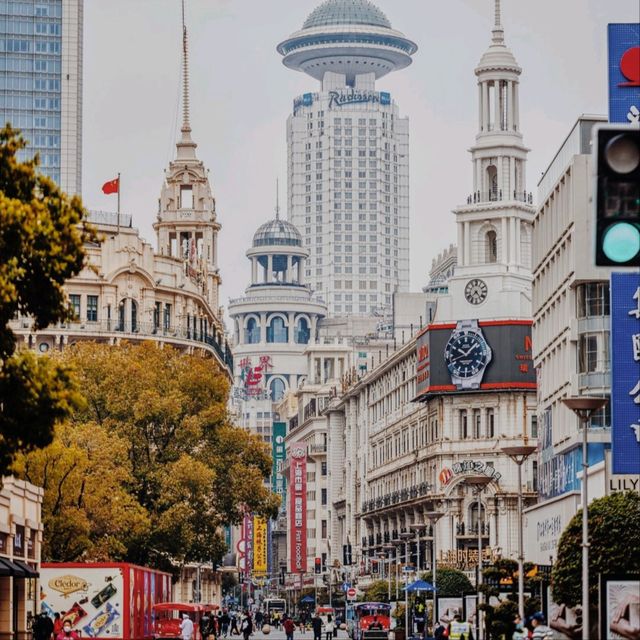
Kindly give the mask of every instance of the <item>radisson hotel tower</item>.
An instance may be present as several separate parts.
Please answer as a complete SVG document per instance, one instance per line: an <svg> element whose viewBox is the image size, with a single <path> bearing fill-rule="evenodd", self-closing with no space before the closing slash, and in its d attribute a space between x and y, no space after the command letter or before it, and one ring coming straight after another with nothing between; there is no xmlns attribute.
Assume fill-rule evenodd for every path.
<svg viewBox="0 0 640 640"><path fill-rule="evenodd" d="M287 124L288 162L288 212L290 221L299 229L310 255L306 268L305 279L326 301L331 315L385 315L391 308L394 291L408 291L409 284L409 119L400 117L398 107L391 94L378 88L375 82L388 73L408 66L418 46L393 28L385 14L367 0L326 0L309 15L302 28L276 47L287 67L306 73L321 83L316 90L296 97Z"/></svg>

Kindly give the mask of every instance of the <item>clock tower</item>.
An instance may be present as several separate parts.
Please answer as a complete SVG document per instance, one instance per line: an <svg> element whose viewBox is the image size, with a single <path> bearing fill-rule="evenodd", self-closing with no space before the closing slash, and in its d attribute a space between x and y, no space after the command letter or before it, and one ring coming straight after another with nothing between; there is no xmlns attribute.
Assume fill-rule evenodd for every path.
<svg viewBox="0 0 640 640"><path fill-rule="evenodd" d="M473 190L466 203L455 209L458 235L457 247L458 263L454 275L449 282L449 294L438 300L437 321L473 319L531 319L531 253L532 225L535 212L531 194L526 191L525 171L528 148L523 144L519 115L519 78L522 71L504 40L499 0L495 0L495 14L491 43L476 68L478 109L478 130L474 145L470 148L473 170Z"/></svg>

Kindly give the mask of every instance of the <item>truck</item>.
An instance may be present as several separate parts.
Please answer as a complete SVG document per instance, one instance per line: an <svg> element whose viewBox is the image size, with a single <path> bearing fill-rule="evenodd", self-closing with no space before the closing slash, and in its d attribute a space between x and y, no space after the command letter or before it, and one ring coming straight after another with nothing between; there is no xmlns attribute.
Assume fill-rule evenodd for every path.
<svg viewBox="0 0 640 640"><path fill-rule="evenodd" d="M69 620L73 629L84 638L93 638L97 640L151 640L154 635L155 615L153 605L171 600L171 574L127 563L104 562L100 563L42 563L40 573L40 596L41 610L53 618L59 612L64 622Z"/></svg>

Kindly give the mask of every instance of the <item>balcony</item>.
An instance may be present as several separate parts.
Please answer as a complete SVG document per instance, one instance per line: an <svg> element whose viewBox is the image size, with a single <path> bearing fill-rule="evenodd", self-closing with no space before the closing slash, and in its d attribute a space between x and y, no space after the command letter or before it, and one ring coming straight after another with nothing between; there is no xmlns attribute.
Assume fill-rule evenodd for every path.
<svg viewBox="0 0 640 640"><path fill-rule="evenodd" d="M422 497L426 496L432 489L431 485L424 481L423 483L388 494L363 502L361 512L363 513L402 503Z"/></svg>
<svg viewBox="0 0 640 640"><path fill-rule="evenodd" d="M39 331L40 335L55 334L83 337L87 339L104 339L119 338L133 341L142 340L155 340L179 346L195 346L202 347L213 352L224 366L228 367L228 372L231 376L233 372L233 357L228 344L207 333L196 332L180 327L161 327L154 323L136 322L132 323L107 320L94 322L86 321L66 321ZM18 335L32 332L30 320L24 318L18 321L11 321L11 327Z"/></svg>
<svg viewBox="0 0 640 640"><path fill-rule="evenodd" d="M532 192L518 192L514 191L510 194L501 192L503 190L493 189L488 192L484 192L478 191L471 194L467 197L467 203L468 205L480 203L510 201L522 202L528 204L533 204Z"/></svg>
<svg viewBox="0 0 640 640"><path fill-rule="evenodd" d="M326 454L327 452L327 446L325 442L321 444L310 444L308 447L308 453L310 456Z"/></svg>
<svg viewBox="0 0 640 640"><path fill-rule="evenodd" d="M489 537L490 531L490 527L489 523L481 523L479 532L478 523L466 524L463 522L456 524L456 537L471 537L469 538L477 537L481 534L483 538L485 537Z"/></svg>

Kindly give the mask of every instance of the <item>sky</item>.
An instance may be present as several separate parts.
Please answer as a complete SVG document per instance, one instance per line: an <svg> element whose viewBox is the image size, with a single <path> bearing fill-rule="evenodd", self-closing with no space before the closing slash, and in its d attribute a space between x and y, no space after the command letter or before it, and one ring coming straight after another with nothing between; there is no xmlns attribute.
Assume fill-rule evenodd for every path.
<svg viewBox="0 0 640 640"><path fill-rule="evenodd" d="M315 79L284 67L275 46L298 28L320 0L185 0L190 52L191 135L198 144L197 154L209 169L221 230L219 237L222 302L242 295L250 280L250 264L245 255L257 226L274 217L276 178L286 190L286 122L295 96L319 89ZM155 245L154 223L165 168L173 157L180 122L181 0L84 0L83 199L87 208L116 211L116 196L102 195L101 185L121 172L121 211L131 215L142 236ZM416 291L426 284L432 259L457 238L453 210L473 190L469 150L477 130L477 92L474 68L489 44L494 0L375 0L394 26L419 45L410 67L378 80L378 90L390 91L402 114L410 119L410 241L411 290ZM536 194L537 181L581 113L607 114L606 23L640 21L639 0L502 0L502 19L506 41L523 70L520 83L520 121L525 143L531 148L527 169L527 189Z"/></svg>

